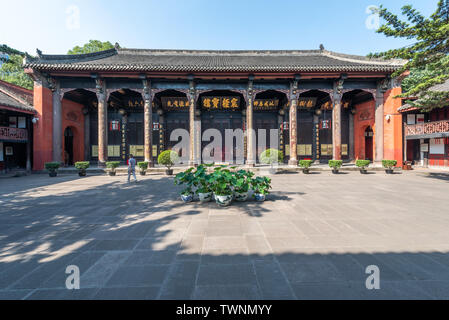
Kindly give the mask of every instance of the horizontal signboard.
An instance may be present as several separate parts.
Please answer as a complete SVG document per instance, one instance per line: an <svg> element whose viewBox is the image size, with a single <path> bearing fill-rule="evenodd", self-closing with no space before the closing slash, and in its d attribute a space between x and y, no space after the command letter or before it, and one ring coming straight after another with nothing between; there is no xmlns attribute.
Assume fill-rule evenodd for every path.
<svg viewBox="0 0 449 320"><path fill-rule="evenodd" d="M24 141L28 141L28 133L26 129L15 128L7 127L0 127L0 140Z"/></svg>

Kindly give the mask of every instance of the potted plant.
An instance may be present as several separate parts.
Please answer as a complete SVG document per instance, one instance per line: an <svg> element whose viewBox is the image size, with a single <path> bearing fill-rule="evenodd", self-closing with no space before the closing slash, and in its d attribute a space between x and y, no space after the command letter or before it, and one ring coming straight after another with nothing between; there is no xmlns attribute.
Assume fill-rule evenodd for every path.
<svg viewBox="0 0 449 320"><path fill-rule="evenodd" d="M167 167L167 170L165 171L167 175L172 175L174 171L170 168L173 166L179 161L179 157L177 152L171 150L167 150L158 155L158 164L163 165Z"/></svg>
<svg viewBox="0 0 449 320"><path fill-rule="evenodd" d="M283 153L276 149L267 149L261 153L259 157L261 163L270 165L270 173L275 175L276 171L273 167L274 162L275 163L282 163L283 161Z"/></svg>
<svg viewBox="0 0 449 320"><path fill-rule="evenodd" d="M342 160L329 160L329 162L328 163L330 168L332 168L332 173L337 174L338 174L339 170L339 169L342 165Z"/></svg>
<svg viewBox="0 0 449 320"><path fill-rule="evenodd" d="M211 184L214 194L216 202L219 206L229 206L233 199L233 190L232 186L234 185L235 177L233 173L228 169L226 169L226 166L221 166L214 169L214 171L211 175Z"/></svg>
<svg viewBox="0 0 449 320"><path fill-rule="evenodd" d="M360 173L363 174L367 174L367 169L366 169L370 164L370 160L356 160L356 166L360 168Z"/></svg>
<svg viewBox="0 0 449 320"><path fill-rule="evenodd" d="M271 187L271 179L267 177L256 177L254 180L253 178L251 182L254 192L254 196L256 201L262 202L266 200L266 195L269 194L269 190Z"/></svg>
<svg viewBox="0 0 449 320"><path fill-rule="evenodd" d="M193 201L193 195L192 186L194 185L195 179L193 172L192 172L194 168L190 168L180 173L175 176L174 183L177 185L186 185L186 187L181 193L181 198L183 202L189 202Z"/></svg>
<svg viewBox="0 0 449 320"><path fill-rule="evenodd" d="M90 162L86 161L80 161L75 163L75 168L78 169L78 173L80 177L82 176L86 176L86 169L89 168L90 164Z"/></svg>
<svg viewBox="0 0 449 320"><path fill-rule="evenodd" d="M108 174L111 176L115 176L116 174L116 169L120 164L120 162L118 161L108 161L107 163L106 161L106 166L109 170L108 169Z"/></svg>
<svg viewBox="0 0 449 320"><path fill-rule="evenodd" d="M57 175L57 170L60 166L60 163L58 162L49 162L45 163L45 169L48 170L49 176L52 177L56 177Z"/></svg>
<svg viewBox="0 0 449 320"><path fill-rule="evenodd" d="M393 168L397 165L397 161L395 160L382 160L382 164L385 169L385 170L387 174L393 174Z"/></svg>
<svg viewBox="0 0 449 320"><path fill-rule="evenodd" d="M313 161L311 160L300 160L299 162L299 166L301 167L304 174L309 174L309 169L312 164Z"/></svg>
<svg viewBox="0 0 449 320"><path fill-rule="evenodd" d="M213 166L211 165L204 164L199 165L194 173L194 177L193 186L197 187L196 192L201 203L209 202L212 198L211 175L207 173L207 167Z"/></svg>
<svg viewBox="0 0 449 320"><path fill-rule="evenodd" d="M148 167L148 162L144 161L140 162L138 162L137 165L139 167L139 171L140 175L144 176L145 174L146 176L146 171Z"/></svg>
<svg viewBox="0 0 449 320"><path fill-rule="evenodd" d="M251 172L246 170L240 170L234 173L235 178L233 182L234 182L233 188L234 186L234 198L236 201L243 202L247 200L248 196L249 189L251 184L251 180L254 174L254 173Z"/></svg>

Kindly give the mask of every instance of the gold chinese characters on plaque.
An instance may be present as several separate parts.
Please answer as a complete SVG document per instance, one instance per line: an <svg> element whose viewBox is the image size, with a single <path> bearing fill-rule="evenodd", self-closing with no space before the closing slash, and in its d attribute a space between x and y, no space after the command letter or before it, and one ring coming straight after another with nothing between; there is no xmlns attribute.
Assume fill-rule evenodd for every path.
<svg viewBox="0 0 449 320"><path fill-rule="evenodd" d="M255 110L276 110L279 106L279 100L277 99L255 99L253 105Z"/></svg>
<svg viewBox="0 0 449 320"><path fill-rule="evenodd" d="M347 156L348 154L348 144L342 144L341 147L341 155L343 156Z"/></svg>
<svg viewBox="0 0 449 320"><path fill-rule="evenodd" d="M311 108L315 107L317 100L317 98L301 97L299 97L298 102L298 104L297 104L299 108Z"/></svg>
<svg viewBox="0 0 449 320"><path fill-rule="evenodd" d="M215 97L205 96L207 97L202 97L202 106L204 109L211 110L235 110L239 108L240 106L240 98L238 97Z"/></svg>
<svg viewBox="0 0 449 320"><path fill-rule="evenodd" d="M185 97L161 97L161 99L162 107L166 109L181 109L188 108L190 103L189 104L189 100Z"/></svg>

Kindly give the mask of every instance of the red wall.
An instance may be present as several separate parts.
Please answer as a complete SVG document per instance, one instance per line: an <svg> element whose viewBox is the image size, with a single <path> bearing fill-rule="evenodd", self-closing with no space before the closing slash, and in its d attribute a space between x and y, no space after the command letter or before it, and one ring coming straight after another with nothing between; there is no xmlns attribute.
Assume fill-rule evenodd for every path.
<svg viewBox="0 0 449 320"><path fill-rule="evenodd" d="M40 170L44 169L44 163L52 161L52 132L53 128L52 111L52 91L41 86L34 86L34 108L36 109L37 113L36 117L39 119L33 128L33 170Z"/></svg>
<svg viewBox="0 0 449 320"><path fill-rule="evenodd" d="M74 162L84 160L84 116L82 110L84 106L80 104L73 102L69 100L63 99L62 104L62 129L63 135L66 128L69 127L71 128L74 136L73 141ZM65 139L63 139L63 151ZM63 154L61 159L64 159L64 154Z"/></svg>
<svg viewBox="0 0 449 320"><path fill-rule="evenodd" d="M355 106L356 112L354 116L354 155L356 159L365 159L365 131L369 126L375 132L375 101L371 100ZM375 133L373 138L373 155L375 155Z"/></svg>
<svg viewBox="0 0 449 320"><path fill-rule="evenodd" d="M400 98L395 98L393 97L402 93L401 88L394 88L387 91L384 95L384 159L397 160L398 166L402 166L403 160L403 152L402 119L402 115L397 111L402 102ZM390 120L385 119L388 114L390 116Z"/></svg>
<svg viewBox="0 0 449 320"><path fill-rule="evenodd" d="M52 162L53 128L53 118L52 91L41 86L35 86L34 91L34 107L37 112L38 122L34 124L33 139L33 170L43 170L46 162ZM64 99L62 99L62 136L66 127L71 127L74 134L74 161L80 161L84 160L84 116L82 112L83 105ZM62 140L64 145L64 137L63 135ZM63 154L61 159L64 159Z"/></svg>

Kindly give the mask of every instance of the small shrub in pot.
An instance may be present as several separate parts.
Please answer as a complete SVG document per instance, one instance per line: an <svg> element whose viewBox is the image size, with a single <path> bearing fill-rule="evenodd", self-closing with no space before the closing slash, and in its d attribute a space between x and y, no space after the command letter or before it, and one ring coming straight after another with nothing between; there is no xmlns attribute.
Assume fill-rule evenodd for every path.
<svg viewBox="0 0 449 320"><path fill-rule="evenodd" d="M116 169L120 164L120 162L118 161L108 161L107 163L106 161L106 166L109 170L108 169L108 174L111 176L115 176L116 174Z"/></svg>
<svg viewBox="0 0 449 320"><path fill-rule="evenodd" d="M261 163L270 165L270 173L274 174L275 173L277 172L275 170L272 165L276 163L279 164L283 162L283 153L276 149L267 149L261 153L259 157Z"/></svg>
<svg viewBox="0 0 449 320"><path fill-rule="evenodd" d="M397 161L395 160L382 160L382 164L385 169L385 170L387 174L393 174L393 168L397 165Z"/></svg>
<svg viewBox="0 0 449 320"><path fill-rule="evenodd" d="M171 150L167 150L158 155L158 164L163 165L167 167L166 174L168 175L172 175L174 171L170 168L173 167L179 160L179 156L177 152Z"/></svg>
<svg viewBox="0 0 449 320"><path fill-rule="evenodd" d="M79 176L86 176L86 171L88 167L89 169L90 163L91 162L85 161L80 161L75 163L75 168L79 170L78 171Z"/></svg>
<svg viewBox="0 0 449 320"><path fill-rule="evenodd" d="M52 177L56 177L57 175L57 170L60 166L60 163L58 162L49 162L45 163L45 169L48 170L49 176Z"/></svg>
<svg viewBox="0 0 449 320"><path fill-rule="evenodd" d="M356 166L360 168L360 172L363 174L365 174L367 173L367 169L366 169L370 164L370 160L356 160Z"/></svg>
<svg viewBox="0 0 449 320"><path fill-rule="evenodd" d="M140 162L138 162L137 165L139 167L139 171L140 175L145 175L146 173L146 171L148 167L148 162L144 161Z"/></svg>
<svg viewBox="0 0 449 320"><path fill-rule="evenodd" d="M332 168L332 173L337 174L338 174L340 167L341 169L342 164L342 160L329 160L329 162L328 163L330 168Z"/></svg>
<svg viewBox="0 0 449 320"><path fill-rule="evenodd" d="M311 160L300 160L299 162L299 166L301 167L304 174L308 174L313 161Z"/></svg>

